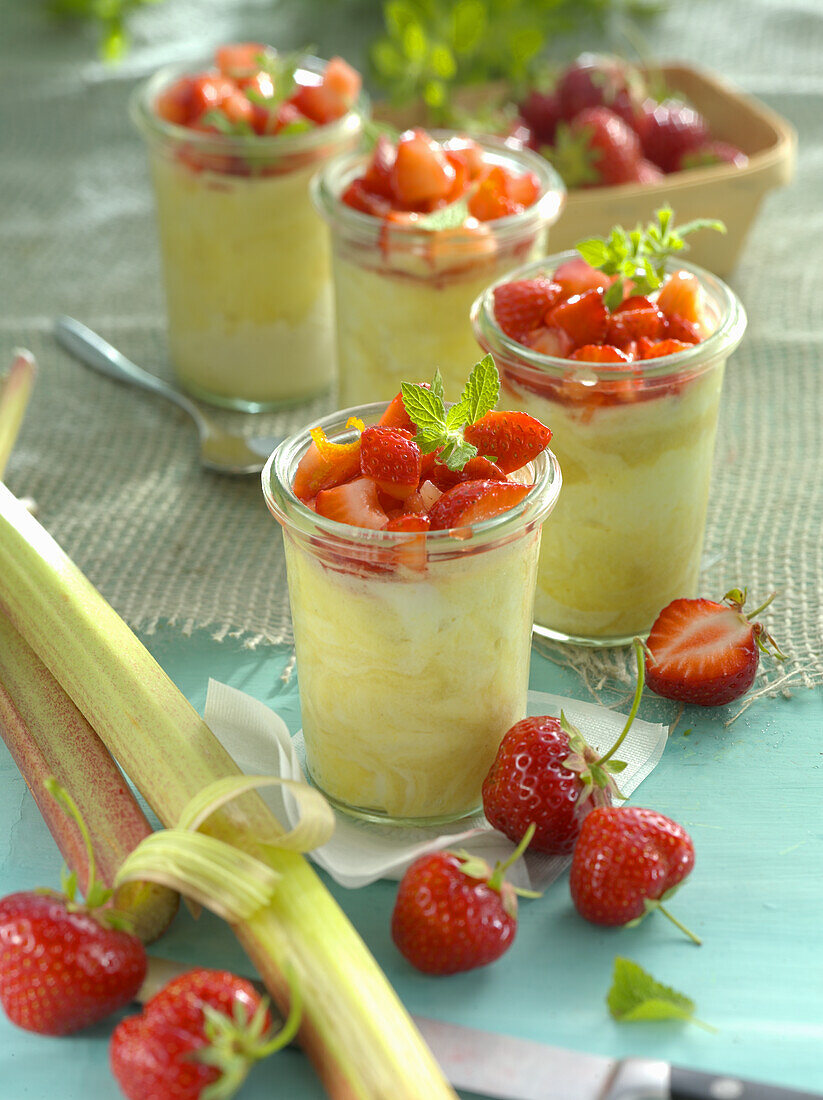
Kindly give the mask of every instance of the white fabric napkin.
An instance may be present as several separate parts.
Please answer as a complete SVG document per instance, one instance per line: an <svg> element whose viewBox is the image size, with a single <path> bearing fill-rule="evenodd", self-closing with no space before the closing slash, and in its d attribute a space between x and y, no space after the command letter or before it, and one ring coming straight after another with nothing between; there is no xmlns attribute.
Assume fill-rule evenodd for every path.
<svg viewBox="0 0 823 1100"><path fill-rule="evenodd" d="M491 828L482 813L454 825L425 828L406 828L365 823L336 811L335 835L324 845L310 853L310 857L344 888L362 887L381 878L399 879L410 863L420 855L447 847L465 849L493 864L508 857L515 847L506 837ZM305 781L302 731L292 738L283 720L265 704L241 691L213 679L209 681L204 719L242 770L248 774L272 775ZM614 743L626 720L624 716L597 705L539 692L529 692L527 711L530 716L547 715L559 717L561 708L592 746L604 752ZM617 755L628 764L618 778L619 789L628 796L650 774L663 753L668 733L663 725L635 720ZM516 886L542 890L566 868L570 857L555 857L529 852L506 876ZM295 826L298 812L292 796L283 788L267 788L258 792L285 827Z"/></svg>

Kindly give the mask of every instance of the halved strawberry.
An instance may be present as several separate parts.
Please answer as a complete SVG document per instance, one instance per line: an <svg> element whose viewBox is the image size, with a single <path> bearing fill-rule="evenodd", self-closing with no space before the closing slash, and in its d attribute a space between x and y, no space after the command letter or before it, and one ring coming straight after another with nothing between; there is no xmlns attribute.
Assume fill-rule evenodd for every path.
<svg viewBox="0 0 823 1100"><path fill-rule="evenodd" d="M562 291L559 285L544 276L531 279L515 280L495 286L493 293L495 317L500 328L513 339L521 341L524 336L540 324L548 310L561 300Z"/></svg>
<svg viewBox="0 0 823 1100"><path fill-rule="evenodd" d="M702 335L698 326L695 322L689 321L677 314L673 314L665 319L664 335L668 338L691 344L701 343Z"/></svg>
<svg viewBox="0 0 823 1100"><path fill-rule="evenodd" d="M680 270L672 273L659 291L657 298L657 306L668 318L675 314L689 321L699 323L702 318L700 282L696 276L685 270Z"/></svg>
<svg viewBox="0 0 823 1100"><path fill-rule="evenodd" d="M508 174L501 165L494 165L486 168L468 202L469 213L480 221L490 221L524 211L524 206L509 196L507 185Z"/></svg>
<svg viewBox="0 0 823 1100"><path fill-rule="evenodd" d="M390 521L380 504L377 484L368 477L360 477L353 480L319 492L316 499L316 510L318 514L341 523L358 527L373 529L384 529Z"/></svg>
<svg viewBox="0 0 823 1100"><path fill-rule="evenodd" d="M574 295L550 310L545 319L548 327L557 327L562 329L570 336L576 347L588 344L602 343L607 335L610 315L604 302L602 292L598 290L590 290L580 294Z"/></svg>
<svg viewBox="0 0 823 1100"><path fill-rule="evenodd" d="M453 186L456 171L448 161L441 146L420 129L403 134L397 144L395 160L392 170L392 185L395 196L404 205L412 207L434 200L446 198Z"/></svg>
<svg viewBox="0 0 823 1100"><path fill-rule="evenodd" d="M631 296L618 305L614 311L609 322L607 337L608 343L620 346L644 336L654 340L660 338L664 333L665 319L663 313L654 303L644 296Z"/></svg>
<svg viewBox="0 0 823 1100"><path fill-rule="evenodd" d="M444 492L460 482L472 480L490 480L507 481L506 475L499 466L480 455L476 455L468 460L461 470L452 471L444 463L434 462L430 477L433 483Z"/></svg>
<svg viewBox="0 0 823 1100"><path fill-rule="evenodd" d="M552 276L552 280L561 286L566 297L582 294L590 290L606 290L611 284L611 278L600 271L592 267L581 257L575 257L560 264L555 270Z"/></svg>
<svg viewBox="0 0 823 1100"><path fill-rule="evenodd" d="M529 486L507 481L474 480L460 483L443 494L430 509L429 516L432 531L466 527L491 518L519 504L530 491Z"/></svg>
<svg viewBox="0 0 823 1100"><path fill-rule="evenodd" d="M404 429L376 425L365 428L361 436L360 467L363 474L373 479L380 490L391 497L402 501L417 489L421 473L421 453L410 432Z"/></svg>
<svg viewBox="0 0 823 1100"><path fill-rule="evenodd" d="M721 603L703 598L674 600L661 611L653 625L646 644L645 676L648 687L659 695L684 702L706 706L721 705L732 701L748 690L755 678L760 652L769 652L766 642L771 643L779 660L783 657L774 641L762 625L750 621L771 602L771 598L755 611L746 616L742 611L746 595L745 590L732 589Z"/></svg>
<svg viewBox="0 0 823 1100"><path fill-rule="evenodd" d="M378 422L381 426L401 428L414 432L416 431L416 426L407 413L403 400L402 392L398 392L394 399L388 405ZM417 383L425 388L429 388L429 383Z"/></svg>
<svg viewBox="0 0 823 1100"><path fill-rule="evenodd" d="M646 360L676 354L695 345L674 339L666 339L654 343L643 352L643 359Z"/></svg>
<svg viewBox="0 0 823 1100"><path fill-rule="evenodd" d="M319 125L323 125L341 118L352 108L359 92L361 79L357 73L342 58L332 58L328 62L320 84L299 84L291 100L304 116Z"/></svg>
<svg viewBox="0 0 823 1100"><path fill-rule="evenodd" d="M254 75L261 67L261 60L270 52L265 45L255 42L226 44L216 50L216 64L223 75L236 80Z"/></svg>
<svg viewBox="0 0 823 1100"><path fill-rule="evenodd" d="M562 328L542 326L524 336L521 342L543 355L561 358L567 358L574 348L574 341Z"/></svg>
<svg viewBox="0 0 823 1100"><path fill-rule="evenodd" d="M630 357L624 351L610 344L603 344L599 345L589 344L576 349L568 358L572 360L599 363L627 363L631 361Z"/></svg>
<svg viewBox="0 0 823 1100"><path fill-rule="evenodd" d="M204 74L193 78L191 87L192 103L192 118L198 118L210 110L217 109L237 90L233 81L221 75L212 75Z"/></svg>
<svg viewBox="0 0 823 1100"><path fill-rule="evenodd" d="M306 502L315 497L320 491L339 485L360 473L360 436L350 442L336 443L328 439L322 429L316 428L311 431L312 441L298 464L293 483L293 491L301 501Z"/></svg>
<svg viewBox="0 0 823 1100"><path fill-rule="evenodd" d="M517 470L535 458L548 446L552 436L551 430L535 418L523 412L491 411L474 423L464 427L464 439L477 448L478 454L484 457L490 457L504 474Z"/></svg>

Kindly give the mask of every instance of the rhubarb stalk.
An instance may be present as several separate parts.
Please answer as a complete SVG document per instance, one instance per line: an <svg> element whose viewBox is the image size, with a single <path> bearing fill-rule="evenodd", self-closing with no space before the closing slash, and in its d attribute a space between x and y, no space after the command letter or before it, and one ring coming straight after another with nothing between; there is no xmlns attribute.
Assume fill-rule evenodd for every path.
<svg viewBox="0 0 823 1100"><path fill-rule="evenodd" d="M0 606L64 688L166 826L175 827L187 803L210 783L239 773L237 765L147 650L36 520L0 484ZM220 807L200 827L200 832L214 836L256 857L281 875L272 900L253 915L232 926L284 1016L289 1010L288 973L293 972L304 999L300 1038L332 1100L444 1100L455 1096L409 1017L364 944L306 860L296 852L275 849L257 840L284 830L254 791Z"/></svg>
<svg viewBox="0 0 823 1100"><path fill-rule="evenodd" d="M53 776L74 800L91 835L98 881L113 890L115 877L125 857L147 836L152 834L152 828L108 750L54 678L6 618L0 612L0 732L69 868L76 873L81 892L86 897L89 885L89 862L81 831L44 787L44 779ZM179 899L175 891L149 882L132 882L118 888L115 906L130 916L134 933L148 944L164 933L177 911Z"/></svg>
<svg viewBox="0 0 823 1100"><path fill-rule="evenodd" d="M8 460L17 437L30 396L36 371L35 359L26 349L16 349L10 369L0 384L0 480L3 476Z"/></svg>

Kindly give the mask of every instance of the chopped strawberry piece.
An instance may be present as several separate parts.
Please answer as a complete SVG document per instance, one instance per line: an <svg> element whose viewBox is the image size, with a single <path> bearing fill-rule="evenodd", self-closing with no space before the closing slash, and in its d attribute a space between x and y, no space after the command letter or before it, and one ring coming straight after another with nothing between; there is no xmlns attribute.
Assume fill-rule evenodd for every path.
<svg viewBox="0 0 823 1100"><path fill-rule="evenodd" d="M651 345L643 354L643 359L645 360L662 357L675 354L688 349L695 345L674 339L665 339Z"/></svg>
<svg viewBox="0 0 823 1100"><path fill-rule="evenodd" d="M664 315L658 307L646 298L641 296L634 296L623 301L613 313L609 323L606 339L611 344L622 346L643 336L654 340L659 338L664 334L665 320Z"/></svg>
<svg viewBox="0 0 823 1100"><path fill-rule="evenodd" d="M402 204L413 206L430 201L445 198L449 193L454 182L455 170L448 161L440 145L420 129L403 134L397 144L395 161L392 170L392 182L394 194Z"/></svg>
<svg viewBox="0 0 823 1100"><path fill-rule="evenodd" d="M507 174L506 190L509 198L525 209L532 205L537 199L540 193L540 184L536 175L530 171L517 175Z"/></svg>
<svg viewBox="0 0 823 1100"><path fill-rule="evenodd" d="M337 96L343 109L341 115L345 113L353 106L360 92L362 85L362 79L359 73L347 62L339 56L333 56L328 61L323 74L323 88Z"/></svg>
<svg viewBox="0 0 823 1100"><path fill-rule="evenodd" d="M379 134L376 143L367 167L361 181L366 190L389 200L393 199L392 172L395 161L395 149L392 143L385 134Z"/></svg>
<svg viewBox="0 0 823 1100"><path fill-rule="evenodd" d="M631 361L629 356L617 347L607 344L598 345L590 344L576 349L568 358L572 360L601 363L627 363Z"/></svg>
<svg viewBox="0 0 823 1100"><path fill-rule="evenodd" d="M475 480L460 483L444 493L430 509L429 516L432 530L451 529L475 524L491 518L519 504L529 492L529 486L506 481Z"/></svg>
<svg viewBox="0 0 823 1100"><path fill-rule="evenodd" d="M378 422L380 426L402 428L412 432L416 432L416 426L409 416L403 403L402 392L399 392L389 404ZM430 388L428 383L418 383L426 388Z"/></svg>
<svg viewBox="0 0 823 1100"><path fill-rule="evenodd" d="M222 105L235 91L235 83L227 78L219 75L215 76L204 75L193 78L192 83L192 118L198 119L210 110L219 109Z"/></svg>
<svg viewBox="0 0 823 1100"><path fill-rule="evenodd" d="M379 426L365 427L361 437L360 466L364 475L373 479L381 491L398 500L403 500L417 489L421 472L421 455L419 447L412 439L411 433L403 429Z"/></svg>
<svg viewBox="0 0 823 1100"><path fill-rule="evenodd" d="M270 51L262 43L250 42L224 45L216 51L216 62L219 69L222 74L235 80L253 76L261 67L261 62Z"/></svg>
<svg viewBox="0 0 823 1100"><path fill-rule="evenodd" d="M545 277L539 277L532 279L522 279L504 283L495 287L493 292L495 317L500 328L513 339L521 341L522 337L538 326L546 314L560 299L562 291L558 284Z"/></svg>
<svg viewBox="0 0 823 1100"><path fill-rule="evenodd" d="M490 221L523 211L524 207L508 195L507 184L508 175L501 165L495 165L485 170L476 189L470 197L468 203L469 213L480 221Z"/></svg>
<svg viewBox="0 0 823 1100"><path fill-rule="evenodd" d="M221 109L230 122L245 124L252 129L255 116L253 104L242 91L235 91L222 102Z"/></svg>
<svg viewBox="0 0 823 1100"><path fill-rule="evenodd" d="M364 213L381 218L387 217L391 211L390 200L370 190L362 179L354 179L341 195L341 202Z"/></svg>
<svg viewBox="0 0 823 1100"><path fill-rule="evenodd" d="M318 514L341 523L369 529L382 529L387 526L388 518L380 504L377 484L368 477L360 477L353 480L322 491L317 494L316 509Z"/></svg>
<svg viewBox="0 0 823 1100"><path fill-rule="evenodd" d="M484 169L484 155L481 146L475 141L467 137L457 137L449 139L447 146L448 152L457 154L465 164L471 179L477 178Z"/></svg>
<svg viewBox="0 0 823 1100"><path fill-rule="evenodd" d="M702 318L701 302L702 294L698 277L687 271L679 270L671 274L657 295L657 306L668 318L676 314L684 319L698 324Z"/></svg>
<svg viewBox="0 0 823 1100"><path fill-rule="evenodd" d="M673 314L665 319L664 333L666 337L686 343L696 344L701 342L702 336L697 324L682 317L677 314Z"/></svg>
<svg viewBox="0 0 823 1100"><path fill-rule="evenodd" d="M193 78L183 77L160 92L155 102L155 109L158 115L166 121L179 125L188 125L193 119L198 108L195 103L194 86Z"/></svg>
<svg viewBox="0 0 823 1100"><path fill-rule="evenodd" d="M548 445L552 436L551 430L535 418L524 412L491 411L474 423L464 427L464 439L477 448L479 456L490 457L505 474L517 470L538 456Z"/></svg>
<svg viewBox="0 0 823 1100"><path fill-rule="evenodd" d="M425 532L430 529L430 522L427 516L412 514L404 514L390 520L386 528L386 531L407 532L409 537L397 543L393 548L394 557L397 564L416 571L421 571L426 568L427 560L426 537Z"/></svg>
<svg viewBox="0 0 823 1100"><path fill-rule="evenodd" d="M560 264L555 270L552 276L552 281L560 285L565 297L582 294L590 290L598 290L605 291L611 284L611 278L600 271L592 267L581 257L575 257Z"/></svg>
<svg viewBox="0 0 823 1100"><path fill-rule="evenodd" d="M574 343L571 337L562 328L542 326L523 337L522 343L543 355L560 358L567 358L574 348Z"/></svg>
<svg viewBox="0 0 823 1100"><path fill-rule="evenodd" d="M346 443L335 443L327 439L320 428L312 431L313 440L299 462L293 482L293 491L301 501L306 502L316 496L318 492L340 484L360 473L360 438Z"/></svg>
<svg viewBox="0 0 823 1100"><path fill-rule="evenodd" d="M580 294L574 295L550 310L546 317L547 327L559 327L568 333L576 348L585 344L602 343L607 334L609 323L609 312L603 300L602 292L598 290L590 290Z"/></svg>
<svg viewBox="0 0 823 1100"><path fill-rule="evenodd" d="M474 480L490 480L507 481L506 475L496 464L481 456L477 455L469 459L461 470L452 471L444 463L435 462L431 475L431 479L436 486L444 492L460 482Z"/></svg>

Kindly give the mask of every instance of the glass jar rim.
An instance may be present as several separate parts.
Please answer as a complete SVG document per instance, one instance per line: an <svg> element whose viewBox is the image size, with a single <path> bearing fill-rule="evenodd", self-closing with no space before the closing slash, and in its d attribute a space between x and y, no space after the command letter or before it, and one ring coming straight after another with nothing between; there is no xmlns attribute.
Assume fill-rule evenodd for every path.
<svg viewBox="0 0 823 1100"><path fill-rule="evenodd" d="M269 510L283 527L309 536L333 538L337 544L362 545L391 548L408 541L410 532L378 530L355 527L320 515L305 505L293 492L292 483L297 464L311 441L311 430L318 427L341 443L357 429L345 429L349 418L356 417L367 424L376 422L388 406L388 402L375 402L334 412L299 430L280 444L268 458L261 475L263 495ZM525 529L541 524L554 507L562 485L560 466L553 452L548 447L530 463L534 476L530 491L521 502L505 512L471 526L471 535L462 544L477 549ZM457 541L450 528L413 533L424 536L429 557L438 557L438 550L447 555L453 554Z"/></svg>
<svg viewBox="0 0 823 1100"><path fill-rule="evenodd" d="M547 226L553 225L559 218L565 205L567 194L563 180L549 162L530 149L514 147L502 139L484 135L468 135L460 130L432 129L426 132L439 142L471 137L496 164L515 164L522 172L531 171L538 177L542 190L538 199L522 212L479 223L497 237L503 239L533 230L533 223L538 220ZM310 184L310 191L316 210L333 226L340 226L354 236L378 242L387 223L384 219L367 214L342 202L340 196L345 187L355 176L357 169L365 166L370 154L361 149L336 155L315 175ZM445 231L391 222L392 233L410 240L429 241L433 233ZM458 234L462 225L445 230L452 235Z"/></svg>
<svg viewBox="0 0 823 1100"><path fill-rule="evenodd" d="M174 81L196 71L214 70L214 62L210 59L200 69L190 63L164 66L137 86L130 97L129 106L130 116L140 132L149 139L163 139L172 144L184 144L202 154L269 158L304 153L329 143L341 142L358 134L370 112L369 97L361 90L356 103L347 113L335 121L321 125L314 125L306 131L289 135L232 135L205 133L161 118L154 109L158 93ZM299 69L316 76L322 75L328 62L312 55L305 55Z"/></svg>
<svg viewBox="0 0 823 1100"><path fill-rule="evenodd" d="M677 257L668 257L666 271L685 270L696 276L717 311L719 322L714 331L701 342L681 351L654 359L630 361L632 371L644 378L659 378L704 367L731 353L741 341L747 324L747 317L741 301L727 284L707 270ZM581 258L578 251L571 249L545 257L509 271L487 287L475 300L471 307L470 316L477 340L492 353L511 360L515 359L539 372L557 377L567 376L570 370L587 370L606 380L614 380L614 365L550 356L525 346L506 334L496 322L493 305L495 287L511 281L531 278L551 272L563 261Z"/></svg>

